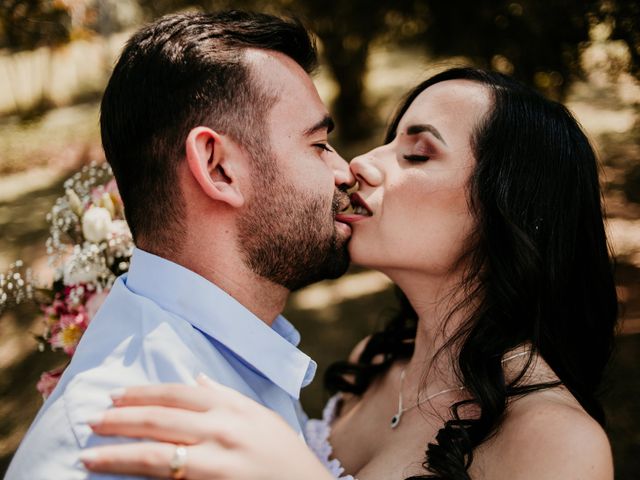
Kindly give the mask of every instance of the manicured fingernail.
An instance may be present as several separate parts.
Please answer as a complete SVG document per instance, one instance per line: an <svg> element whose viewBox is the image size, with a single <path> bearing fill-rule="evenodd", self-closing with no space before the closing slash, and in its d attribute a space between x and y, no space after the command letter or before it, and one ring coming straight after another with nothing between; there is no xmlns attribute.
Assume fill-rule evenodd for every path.
<svg viewBox="0 0 640 480"><path fill-rule="evenodd" d="M121 400L125 393L125 388L118 388L113 390L109 393L110 397L114 403L115 403L120 400Z"/></svg>
<svg viewBox="0 0 640 480"><path fill-rule="evenodd" d="M210 377L203 373L199 373L196 379L196 382L200 385L208 388L212 388L215 387L215 383Z"/></svg>
<svg viewBox="0 0 640 480"><path fill-rule="evenodd" d="M205 374L201 372L197 375L196 380L198 384L205 386L213 386L214 384L213 380Z"/></svg>
<svg viewBox="0 0 640 480"><path fill-rule="evenodd" d="M88 425L93 426L97 425L101 423L104 417L104 413L94 413L89 415L88 415L85 421Z"/></svg>
<svg viewBox="0 0 640 480"><path fill-rule="evenodd" d="M82 451L81 450L79 457L81 461L85 463L89 463L97 460L98 459L98 455L96 451L92 449L87 449Z"/></svg>

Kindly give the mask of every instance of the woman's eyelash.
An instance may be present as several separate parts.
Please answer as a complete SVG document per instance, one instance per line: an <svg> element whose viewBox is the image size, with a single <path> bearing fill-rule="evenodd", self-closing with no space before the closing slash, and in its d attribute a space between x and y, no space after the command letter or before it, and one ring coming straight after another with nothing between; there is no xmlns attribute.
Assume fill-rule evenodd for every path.
<svg viewBox="0 0 640 480"><path fill-rule="evenodd" d="M313 146L321 149L328 152L332 153L334 151L327 145L329 144L321 143L315 143L317 144L313 144Z"/></svg>
<svg viewBox="0 0 640 480"><path fill-rule="evenodd" d="M403 155L403 158L408 161L413 162L425 162L429 160L430 158L429 156L421 155L415 155L411 154L413 155Z"/></svg>

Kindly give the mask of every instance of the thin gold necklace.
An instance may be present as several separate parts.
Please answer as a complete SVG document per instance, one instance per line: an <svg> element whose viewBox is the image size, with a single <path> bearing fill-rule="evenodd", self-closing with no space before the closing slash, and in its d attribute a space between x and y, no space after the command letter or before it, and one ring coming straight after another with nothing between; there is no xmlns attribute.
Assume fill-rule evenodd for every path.
<svg viewBox="0 0 640 480"><path fill-rule="evenodd" d="M403 414L412 409L437 397L451 392L464 390L466 387L462 386L446 389L432 394L421 400L420 400L413 405L408 407L403 407L403 394L402 394L405 375L406 371L406 367L402 369L400 377L400 385L398 401L398 409L391 419L390 426L393 429L397 428L400 423ZM530 353L529 351L525 351L510 356L502 360L503 364L513 359Z"/></svg>

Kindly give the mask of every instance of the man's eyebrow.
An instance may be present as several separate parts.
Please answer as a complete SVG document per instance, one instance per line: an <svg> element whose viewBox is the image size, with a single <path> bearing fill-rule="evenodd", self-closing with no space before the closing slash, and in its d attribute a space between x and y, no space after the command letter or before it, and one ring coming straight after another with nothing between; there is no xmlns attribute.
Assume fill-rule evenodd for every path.
<svg viewBox="0 0 640 480"><path fill-rule="evenodd" d="M327 130L327 133L329 133L334 129L335 125L333 119L329 115L325 115L321 120L314 125L308 128L303 132L304 136L310 136L322 130Z"/></svg>
<svg viewBox="0 0 640 480"><path fill-rule="evenodd" d="M424 132L429 132L439 140L445 145L448 145L440 133L433 125L429 124L418 124L416 125L412 125L408 127L406 131L408 135L415 135Z"/></svg>

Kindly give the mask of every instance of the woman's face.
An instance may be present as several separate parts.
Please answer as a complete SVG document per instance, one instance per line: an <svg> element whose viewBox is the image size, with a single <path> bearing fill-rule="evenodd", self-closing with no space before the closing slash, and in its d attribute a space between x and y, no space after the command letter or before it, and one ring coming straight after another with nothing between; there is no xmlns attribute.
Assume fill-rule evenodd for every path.
<svg viewBox="0 0 640 480"><path fill-rule="evenodd" d="M359 190L353 199L355 206L359 196L371 212L370 216L354 215L352 221L353 233L349 248L353 262L380 270L394 278L394 272L417 271L432 276L447 275L462 254L468 236L474 228L474 221L468 203L467 185L475 164L471 144L473 131L492 105L489 91L481 84L464 80L451 80L435 84L424 91L415 99L401 119L393 141L356 158L351 162L351 168L359 183Z"/></svg>

